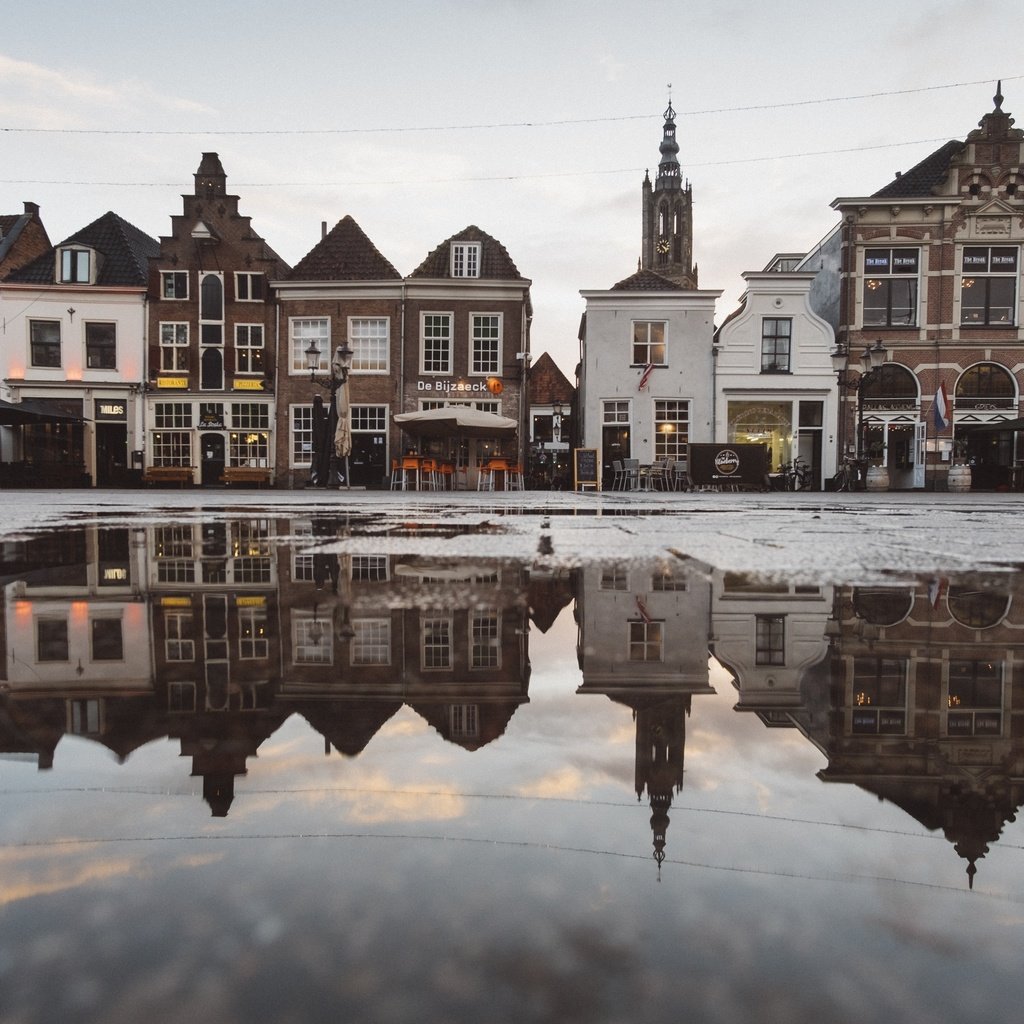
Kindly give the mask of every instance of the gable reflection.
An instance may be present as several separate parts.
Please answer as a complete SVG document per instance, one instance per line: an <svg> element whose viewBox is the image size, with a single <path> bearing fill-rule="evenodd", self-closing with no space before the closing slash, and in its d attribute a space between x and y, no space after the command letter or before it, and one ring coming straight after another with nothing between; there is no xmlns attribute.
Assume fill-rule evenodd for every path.
<svg viewBox="0 0 1024 1024"><path fill-rule="evenodd" d="M165 737L177 742L214 815L226 815L250 760L292 715L299 715L323 738L325 751L358 757L403 707L430 725L440 740L473 752L499 741L530 694L530 629L546 630L571 602L577 622L578 695L602 695L631 710L635 793L649 803L653 857L665 860L670 811L684 784L686 719L713 695L707 659L712 654L734 678L736 711L754 714L769 728L795 728L825 755L821 781L852 783L898 807L930 830L941 830L965 863L969 879L1023 801L1024 769L1019 672L1024 607L1015 578L990 576L863 586L811 586L725 573L677 560L590 565L568 572L541 558L532 563L375 551L372 532L341 516L296 519L256 517L213 523L184 522L133 528L82 527L4 544L0 753L34 757L41 770L52 767L61 738L69 734L103 746L123 762L145 743Z"/></svg>

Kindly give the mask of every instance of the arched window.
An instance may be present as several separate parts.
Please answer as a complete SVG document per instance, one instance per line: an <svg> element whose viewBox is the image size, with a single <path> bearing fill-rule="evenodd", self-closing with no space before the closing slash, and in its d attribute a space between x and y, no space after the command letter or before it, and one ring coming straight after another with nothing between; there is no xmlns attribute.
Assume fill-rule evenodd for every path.
<svg viewBox="0 0 1024 1024"><path fill-rule="evenodd" d="M863 387L862 393L863 399L898 400L918 400L918 387L915 375L905 367L896 363L886 363L873 371Z"/></svg>
<svg viewBox="0 0 1024 1024"><path fill-rule="evenodd" d="M859 587L853 591L853 610L857 617L875 625L890 626L902 621L908 614L913 604L913 594L908 589L885 587Z"/></svg>
<svg viewBox="0 0 1024 1024"><path fill-rule="evenodd" d="M1006 592L965 585L955 585L950 587L947 599L949 610L954 619L961 624L972 628L983 629L996 625L1003 620L1009 608L1010 598Z"/></svg>
<svg viewBox="0 0 1024 1024"><path fill-rule="evenodd" d="M1015 404L1016 398L1016 390L1013 378L1009 371L999 364L991 363L980 363L966 369L957 381L955 391L955 405L961 408L977 408L986 406L1003 407Z"/></svg>

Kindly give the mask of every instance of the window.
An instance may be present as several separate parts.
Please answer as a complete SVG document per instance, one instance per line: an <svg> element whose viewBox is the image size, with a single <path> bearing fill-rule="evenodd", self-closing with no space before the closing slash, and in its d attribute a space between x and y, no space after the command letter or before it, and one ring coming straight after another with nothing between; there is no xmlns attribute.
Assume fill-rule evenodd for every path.
<svg viewBox="0 0 1024 1024"><path fill-rule="evenodd" d="M256 374L264 372L264 341L263 326L255 324L241 324L236 326L235 333L236 357L236 371L240 373L248 373Z"/></svg>
<svg viewBox="0 0 1024 1024"><path fill-rule="evenodd" d="M86 322L85 327L86 357L86 367L94 369L116 369L116 325L112 323L102 323Z"/></svg>
<svg viewBox="0 0 1024 1024"><path fill-rule="evenodd" d="M500 314L474 314L471 318L471 344L470 373L481 375L496 375L501 373L501 333L502 319Z"/></svg>
<svg viewBox="0 0 1024 1024"><path fill-rule="evenodd" d="M620 401L611 400L602 402L602 422L605 424L629 424L630 420L630 412L629 401Z"/></svg>
<svg viewBox="0 0 1024 1024"><path fill-rule="evenodd" d="M160 326L160 371L188 371L189 324L180 322L162 322Z"/></svg>
<svg viewBox="0 0 1024 1024"><path fill-rule="evenodd" d="M60 322L50 321L31 320L30 325L30 335L31 365L35 367L52 367L59 368L61 364L61 339Z"/></svg>
<svg viewBox="0 0 1024 1024"><path fill-rule="evenodd" d="M39 619L37 623L37 661L42 662L67 662L69 658L68 624L66 619Z"/></svg>
<svg viewBox="0 0 1024 1024"><path fill-rule="evenodd" d="M500 617L498 612L494 610L472 612L470 623L471 656L470 669L495 669L500 667Z"/></svg>
<svg viewBox="0 0 1024 1024"><path fill-rule="evenodd" d="M230 408L231 416L231 425L238 429L269 429L270 423L270 412L269 405L262 403L254 403L240 402L231 404Z"/></svg>
<svg viewBox="0 0 1024 1024"><path fill-rule="evenodd" d="M188 298L188 273L183 271L163 271L161 275L161 298L166 299L183 300Z"/></svg>
<svg viewBox="0 0 1024 1024"><path fill-rule="evenodd" d="M451 276L459 278L478 278L480 274L480 243L463 243L452 243L451 250Z"/></svg>
<svg viewBox="0 0 1024 1024"><path fill-rule="evenodd" d="M1014 325L1018 264L1018 249L1014 247L965 246L962 255L961 301L961 324L967 326Z"/></svg>
<svg viewBox="0 0 1024 1024"><path fill-rule="evenodd" d="M680 400L655 400L655 456L657 460L664 459L679 460L687 458L688 432L688 402Z"/></svg>
<svg viewBox="0 0 1024 1024"><path fill-rule="evenodd" d="M192 406L188 403L175 403L157 402L155 406L154 413L155 427L160 428L187 428L192 426Z"/></svg>
<svg viewBox="0 0 1024 1024"><path fill-rule="evenodd" d="M352 665L389 665L391 660L391 621L385 618L359 618L352 621L354 635L351 642L350 655Z"/></svg>
<svg viewBox="0 0 1024 1024"><path fill-rule="evenodd" d="M91 621L91 648L93 661L122 661L124 657L122 622L120 618L96 618Z"/></svg>
<svg viewBox="0 0 1024 1024"><path fill-rule="evenodd" d="M235 276L235 292L237 301L262 301L264 297L264 275L260 273L237 272Z"/></svg>
<svg viewBox="0 0 1024 1024"><path fill-rule="evenodd" d="M947 735L999 735L1002 730L1003 682L1001 663L990 661L950 661L949 672L947 727Z"/></svg>
<svg viewBox="0 0 1024 1024"><path fill-rule="evenodd" d="M389 570L388 557L384 555L353 555L351 563L351 580L358 582L386 582L389 578Z"/></svg>
<svg viewBox="0 0 1024 1024"><path fill-rule="evenodd" d="M293 663L298 665L303 664L316 664L329 665L333 663L333 639L331 631L331 619L321 623L317 617L306 614L293 617Z"/></svg>
<svg viewBox="0 0 1024 1024"><path fill-rule="evenodd" d="M452 738L471 739L477 738L479 734L479 721L478 704L455 704L450 706L450 725Z"/></svg>
<svg viewBox="0 0 1024 1024"><path fill-rule="evenodd" d="M68 710L67 723L68 730L71 734L86 736L99 736L102 730L101 719L101 702L97 699L78 699L67 701Z"/></svg>
<svg viewBox="0 0 1024 1024"><path fill-rule="evenodd" d="M152 434L152 466L191 466L191 433L187 431L157 431Z"/></svg>
<svg viewBox="0 0 1024 1024"><path fill-rule="evenodd" d="M388 318L359 319L351 318L349 322L349 342L353 352L351 368L353 372L388 372L389 365L390 322Z"/></svg>
<svg viewBox="0 0 1024 1024"><path fill-rule="evenodd" d="M1008 370L999 364L991 363L980 363L966 369L956 382L954 397L956 409L974 409L1016 408L1017 400L1014 378Z"/></svg>
<svg viewBox="0 0 1024 1024"><path fill-rule="evenodd" d="M195 684L191 682L172 682L168 684L167 696L169 713L190 713L196 710L195 690Z"/></svg>
<svg viewBox="0 0 1024 1024"><path fill-rule="evenodd" d="M313 435L313 414L311 406L291 406L290 444L291 462L292 467L306 467L311 464Z"/></svg>
<svg viewBox="0 0 1024 1024"><path fill-rule="evenodd" d="M247 606L238 609L239 623L239 655L241 659L258 659L267 658L269 651L269 643L267 633L267 616L265 608Z"/></svg>
<svg viewBox="0 0 1024 1024"><path fill-rule="evenodd" d="M790 362L791 350L792 318L762 318L761 358L761 373L789 373L791 369Z"/></svg>
<svg viewBox="0 0 1024 1024"><path fill-rule="evenodd" d="M65 283L89 283L90 275L91 253L87 250L65 248L60 251L60 282Z"/></svg>
<svg viewBox="0 0 1024 1024"><path fill-rule="evenodd" d="M424 616L421 620L421 668L425 670L437 670L450 669L452 665L452 619L446 616Z"/></svg>
<svg viewBox="0 0 1024 1024"><path fill-rule="evenodd" d="M652 322L641 321L633 323L633 339L632 366L645 366L649 365L662 366L667 365L665 336L666 332L666 324L662 322Z"/></svg>
<svg viewBox="0 0 1024 1024"><path fill-rule="evenodd" d="M452 370L452 314L422 314L421 345L421 371L426 374L450 374Z"/></svg>
<svg viewBox="0 0 1024 1024"><path fill-rule="evenodd" d="M641 620L628 621L629 639L629 661L660 662L664 660L663 653L663 641L664 623L660 621Z"/></svg>
<svg viewBox="0 0 1024 1024"><path fill-rule="evenodd" d="M351 426L353 433L359 432L364 433L384 433L387 428L388 406L351 406L350 411Z"/></svg>
<svg viewBox="0 0 1024 1024"><path fill-rule="evenodd" d="M757 615L756 620L756 640L755 661L756 665L772 665L781 666L785 664L785 616L767 615Z"/></svg>
<svg viewBox="0 0 1024 1024"><path fill-rule="evenodd" d="M176 662L190 662L194 660L195 652L193 633L193 615L191 611L166 611L164 615L165 629L165 646L166 660Z"/></svg>
<svg viewBox="0 0 1024 1024"><path fill-rule="evenodd" d="M867 656L854 658L852 732L856 734L904 734L906 729L906 663L901 660Z"/></svg>
<svg viewBox="0 0 1024 1024"><path fill-rule="evenodd" d="M311 343L315 343L320 353L316 369L320 371L328 370L331 357L330 322L325 317L315 319L295 319L291 321L291 373L306 373L309 369L306 352Z"/></svg>
<svg viewBox="0 0 1024 1024"><path fill-rule="evenodd" d="M628 567L622 563L602 566L599 589L605 591L628 591Z"/></svg>
<svg viewBox="0 0 1024 1024"><path fill-rule="evenodd" d="M863 326L914 326L917 320L918 283L920 260L920 250L913 248L866 249L864 267Z"/></svg>

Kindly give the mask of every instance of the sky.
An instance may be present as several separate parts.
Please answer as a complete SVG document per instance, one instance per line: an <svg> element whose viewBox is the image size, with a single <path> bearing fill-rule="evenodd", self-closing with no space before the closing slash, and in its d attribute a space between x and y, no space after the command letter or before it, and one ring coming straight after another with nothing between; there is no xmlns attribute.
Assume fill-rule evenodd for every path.
<svg viewBox="0 0 1024 1024"><path fill-rule="evenodd" d="M533 355L548 351L570 379L579 357L580 289L607 289L636 270L641 240L641 182L658 164L664 112L669 96L677 113L680 164L694 191L694 254L701 288L721 290L716 319L719 324L742 297L744 271L762 269L776 252L809 251L837 222L830 204L837 196L869 195L950 139L962 139L993 106L996 79L1003 79L1004 110L1024 116L1024 61L1008 41L1024 36L1024 7L984 0L910 0L853 4L596 0L396 0L271 3L264 0L179 0L174 6L107 0L29 5L0 0L0 213L17 213L34 201L55 244L111 209L154 237L167 233L204 151L218 152L243 214L286 262L293 265L319 241L322 226L350 214L401 274L409 274L440 242L473 223L501 241L533 288Z"/></svg>

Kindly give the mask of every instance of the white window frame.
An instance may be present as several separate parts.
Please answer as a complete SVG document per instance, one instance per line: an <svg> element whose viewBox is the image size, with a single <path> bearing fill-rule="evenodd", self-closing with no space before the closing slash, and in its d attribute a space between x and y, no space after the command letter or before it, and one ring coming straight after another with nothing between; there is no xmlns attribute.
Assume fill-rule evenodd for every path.
<svg viewBox="0 0 1024 1024"><path fill-rule="evenodd" d="M266 368L266 354L264 325L256 323L240 323L235 325L235 372L239 374L254 375L264 375ZM240 369L240 357L243 352L247 354L248 360L251 365L252 353L257 350L264 352L264 368L258 369ZM253 343L254 333L258 336L258 343Z"/></svg>
<svg viewBox="0 0 1024 1024"><path fill-rule="evenodd" d="M166 301L187 301L189 297L190 283L188 271L172 270L164 270L160 272L160 299ZM177 294L177 285L182 279L184 283L184 295ZM168 281L174 282L174 286L171 290L172 294L168 294Z"/></svg>
<svg viewBox="0 0 1024 1024"><path fill-rule="evenodd" d="M500 376L503 363L503 314L499 312L475 312L470 314L469 321L470 348L468 376ZM478 344L482 339L490 344L494 340L490 338L480 339L478 332L484 321L496 321L497 330L496 347L492 361L486 366L481 366L482 361L479 357Z"/></svg>
<svg viewBox="0 0 1024 1024"><path fill-rule="evenodd" d="M352 620L352 625L355 632L350 643L350 665L355 666L389 666L392 662L392 624L390 619L385 617L359 617Z"/></svg>
<svg viewBox="0 0 1024 1024"><path fill-rule="evenodd" d="M348 337L350 346L353 350L351 373L360 375L385 374L390 373L390 362L391 322L390 317L348 317ZM370 328L378 328L383 324L383 334L373 332ZM375 348L377 352L360 352L361 348Z"/></svg>
<svg viewBox="0 0 1024 1024"><path fill-rule="evenodd" d="M451 278L480 278L481 242L452 242L451 247Z"/></svg>
<svg viewBox="0 0 1024 1024"><path fill-rule="evenodd" d="M631 332L630 342L631 346L631 367L644 367L651 365L664 368L668 366L668 320L656 320L638 319L632 321L630 326ZM661 327L661 342L654 342L651 338L651 331L653 327ZM652 359L652 350L660 346L661 350L661 360ZM638 332L639 328L645 328L646 337L645 341L638 341ZM647 358L639 362L636 357L640 349L646 350Z"/></svg>
<svg viewBox="0 0 1024 1024"><path fill-rule="evenodd" d="M74 245L69 245L60 248L58 254L57 279L60 283L69 284L90 284L94 282L95 258L92 250L88 248ZM84 273L81 264L84 257Z"/></svg>
<svg viewBox="0 0 1024 1024"><path fill-rule="evenodd" d="M239 302L263 302L265 298L266 287L265 276L262 272L234 272L235 299ZM258 296L252 296L254 281L259 281L259 290L263 293Z"/></svg>
<svg viewBox="0 0 1024 1024"><path fill-rule="evenodd" d="M188 355L190 332L190 326L188 322L172 321L160 321L159 326L160 372L188 372ZM165 355L174 356L170 361L176 365L183 351L183 365L166 366ZM167 340L165 333L166 328L173 328L171 340Z"/></svg>
<svg viewBox="0 0 1024 1024"><path fill-rule="evenodd" d="M423 311L420 315L420 373L425 376L449 376L453 375L454 321L454 313L449 311ZM447 366L443 369L427 369L427 317L432 318L447 318Z"/></svg>
<svg viewBox="0 0 1024 1024"><path fill-rule="evenodd" d="M49 369L54 370L63 368L63 333L61 321L57 320L38 318L28 320L29 338L29 358L28 365L37 369ZM47 350L56 345L58 357L56 364L45 362L35 362L34 349L37 344L45 346ZM56 341L45 340L36 342L33 337L34 329L37 324L56 328Z"/></svg>
<svg viewBox="0 0 1024 1024"><path fill-rule="evenodd" d="M329 317L314 317L289 317L289 347L290 353L289 374L293 376L306 375L309 371L305 352L311 340L317 341L320 352L317 372L329 372L333 351L331 345L331 321Z"/></svg>
<svg viewBox="0 0 1024 1024"><path fill-rule="evenodd" d="M308 469L312 463L313 425L312 404L297 403L289 406L289 467L297 469ZM301 458L302 453L297 447L302 441L302 435L306 435L308 439L308 447L305 460ZM297 421L300 417L307 422L301 425L297 425Z"/></svg>

